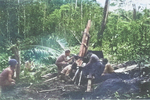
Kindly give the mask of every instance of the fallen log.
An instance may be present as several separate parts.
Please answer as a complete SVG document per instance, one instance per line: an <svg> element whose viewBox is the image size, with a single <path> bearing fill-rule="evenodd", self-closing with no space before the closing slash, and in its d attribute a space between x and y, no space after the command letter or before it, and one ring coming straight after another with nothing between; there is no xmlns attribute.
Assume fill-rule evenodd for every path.
<svg viewBox="0 0 150 100"><path fill-rule="evenodd" d="M125 68L120 68L114 71L117 73L119 73L129 71L134 69L138 66L136 65L131 65L133 66L128 66Z"/></svg>
<svg viewBox="0 0 150 100"><path fill-rule="evenodd" d="M58 90L69 91L71 91L64 88L73 87L79 89L79 87L74 85L65 85L63 86L58 86L58 87L54 89L44 90L39 91L39 93L50 92L57 91Z"/></svg>

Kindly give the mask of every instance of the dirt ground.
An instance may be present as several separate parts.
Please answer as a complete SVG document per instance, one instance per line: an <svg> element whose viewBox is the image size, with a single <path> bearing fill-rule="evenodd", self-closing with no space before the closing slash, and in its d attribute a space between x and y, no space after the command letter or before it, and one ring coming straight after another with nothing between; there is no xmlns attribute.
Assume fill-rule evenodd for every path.
<svg viewBox="0 0 150 100"><path fill-rule="evenodd" d="M87 86L77 86L76 84L68 82L64 82L66 81L60 79L55 76L51 77L53 78L44 79L46 78L42 79L40 83L32 84L28 84L24 82L18 82L15 87L7 89L4 91L2 91L1 95L0 100L50 100L55 99L59 100L59 99L63 100L70 99L87 99L86 97L90 94L85 92ZM122 72L123 71L128 70L128 66L127 69L126 68L122 68L125 69L126 70L119 69L118 70ZM133 67L131 66L129 67L130 69ZM96 84L94 84L95 86L96 88ZM48 82L43 82L46 81ZM134 67L134 64L133 66ZM50 79L52 80L49 80ZM47 81L48 80L50 81Z"/></svg>
<svg viewBox="0 0 150 100"><path fill-rule="evenodd" d="M38 83L39 84L28 84L22 83L24 84L18 84L14 87L13 88L9 88L9 90L2 91L1 98L1 100L45 100L58 99L62 99L60 100L65 99L65 100L68 99L82 99L82 96L86 88L86 86L78 86L72 83L67 83L63 80L61 80L57 78L52 80L51 81Z"/></svg>

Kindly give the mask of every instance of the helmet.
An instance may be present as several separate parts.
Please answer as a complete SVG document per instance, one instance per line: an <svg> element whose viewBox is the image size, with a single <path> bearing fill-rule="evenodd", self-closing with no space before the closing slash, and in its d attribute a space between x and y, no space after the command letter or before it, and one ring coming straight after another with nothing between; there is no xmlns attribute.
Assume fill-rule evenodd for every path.
<svg viewBox="0 0 150 100"><path fill-rule="evenodd" d="M13 67L17 64L17 60L15 59L10 59L9 61L9 65Z"/></svg>

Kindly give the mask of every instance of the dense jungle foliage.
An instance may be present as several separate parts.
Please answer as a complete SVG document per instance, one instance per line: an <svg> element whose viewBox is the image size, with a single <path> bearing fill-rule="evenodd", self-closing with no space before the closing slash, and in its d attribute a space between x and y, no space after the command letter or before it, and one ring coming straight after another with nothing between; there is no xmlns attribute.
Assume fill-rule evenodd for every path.
<svg viewBox="0 0 150 100"><path fill-rule="evenodd" d="M102 45L98 43L98 34L100 30L102 24L104 7L95 0L0 0L0 72L8 66L8 61L9 57L13 57L17 55L20 57L21 66L20 77L21 80L19 84L24 83L39 83L42 75L44 75L51 72L51 73L56 72L57 68L54 64L57 56L64 52L65 49L70 49L72 54L76 54L79 52L80 42L82 38L84 29L85 29L88 20L91 20L92 22L90 30L90 36L89 49L103 51L104 57L109 59L109 62L117 63L126 61L130 61L134 60L138 62L149 62L150 60L150 9L144 9L140 10L140 7L137 7L136 13L132 10L125 10L122 5L118 5L117 6L117 2L122 4L127 0L112 0L115 1L107 6L115 6L119 8L113 11L109 11L105 29L102 36L100 38ZM34 63L33 72L27 72L24 68L25 61L29 60L30 58ZM120 98L116 92L115 97Z"/></svg>
<svg viewBox="0 0 150 100"><path fill-rule="evenodd" d="M94 0L1 0L0 3L0 63L0 67L2 71L7 65L8 57L14 55L12 48L17 45L21 57L22 67L26 60L31 59L37 64L43 64L45 65L54 64L56 57L64 51L64 49L71 49L73 53L78 53L79 49L80 42L82 38L82 34L84 30L88 20L92 21L90 32L90 49L95 50L103 50L105 57L109 58L110 61L114 61L116 62L120 61L137 60L143 59L149 60L150 40L150 9L145 9L141 11L136 10L136 18L133 17L133 11L127 11L121 8L121 6L115 11L109 13L105 30L101 38L102 42L102 46L97 43L97 35L100 29L101 24L103 16L103 8ZM119 2L114 0L114 3L110 4L110 6L116 6L115 2Z"/></svg>

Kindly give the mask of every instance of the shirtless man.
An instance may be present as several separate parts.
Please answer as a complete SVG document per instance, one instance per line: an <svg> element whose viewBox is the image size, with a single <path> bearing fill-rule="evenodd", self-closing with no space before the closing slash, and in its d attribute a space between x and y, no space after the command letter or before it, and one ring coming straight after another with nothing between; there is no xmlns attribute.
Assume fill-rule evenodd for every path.
<svg viewBox="0 0 150 100"><path fill-rule="evenodd" d="M0 84L1 88L4 88L10 86L15 85L15 81L16 80L12 79L14 75L14 70L17 64L17 61L15 59L11 59L10 61L9 59L9 67L8 67L5 69L4 70L0 75Z"/></svg>
<svg viewBox="0 0 150 100"><path fill-rule="evenodd" d="M57 65L58 69L58 74L60 74L60 73L64 67L68 65L70 60L72 59L71 57L68 61L67 58L67 56L71 55L70 54L70 50L66 50L65 53L65 54L60 55L57 59L55 63Z"/></svg>
<svg viewBox="0 0 150 100"><path fill-rule="evenodd" d="M78 65L74 62L72 65L70 64L65 67L61 72L61 74L64 74L65 76L69 76L72 70L76 70L77 66Z"/></svg>
<svg viewBox="0 0 150 100"><path fill-rule="evenodd" d="M110 65L112 64L107 64L106 63L105 68L102 75L113 73L114 73L114 70L112 66Z"/></svg>
<svg viewBox="0 0 150 100"><path fill-rule="evenodd" d="M25 62L25 67L27 70L31 70L32 65L33 67L33 62L30 60Z"/></svg>

